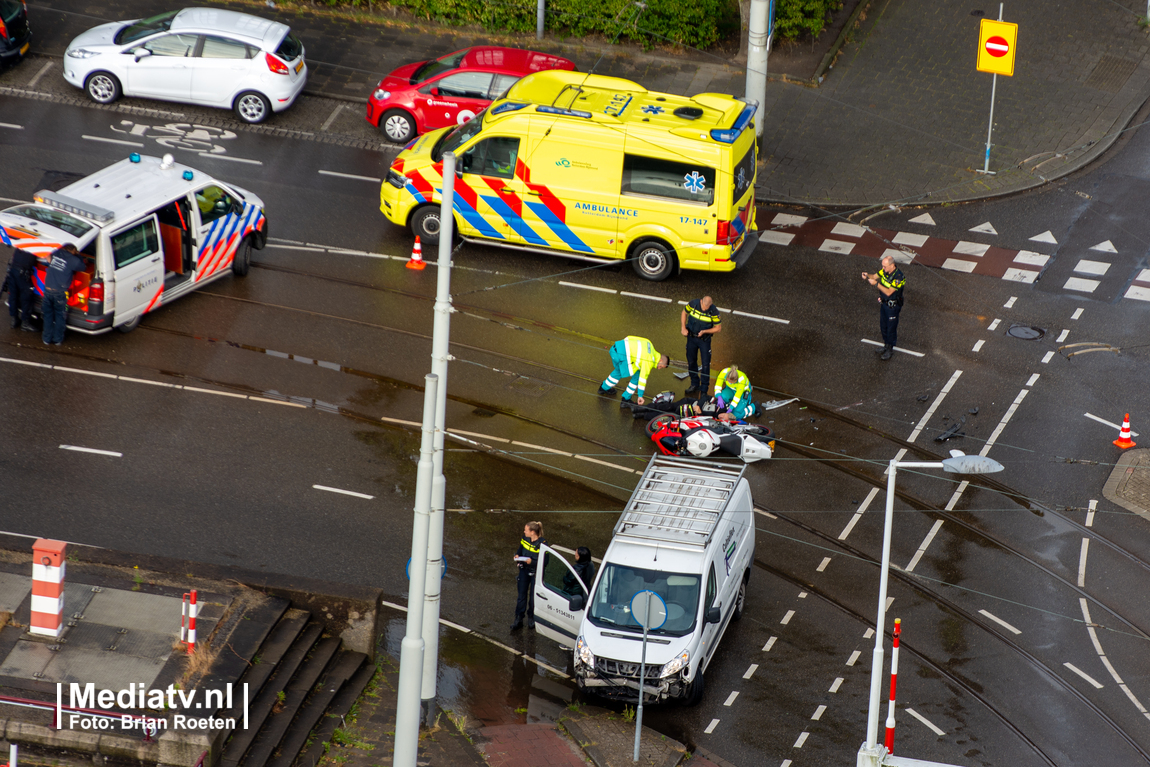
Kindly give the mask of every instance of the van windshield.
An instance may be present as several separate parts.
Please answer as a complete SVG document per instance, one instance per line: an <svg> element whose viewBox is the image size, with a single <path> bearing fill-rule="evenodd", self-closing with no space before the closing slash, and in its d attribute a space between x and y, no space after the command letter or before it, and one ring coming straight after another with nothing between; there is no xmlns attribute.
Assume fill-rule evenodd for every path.
<svg viewBox="0 0 1150 767"><path fill-rule="evenodd" d="M79 237L92 230L93 226L78 218L59 210L28 205L11 208L6 213L38 221L47 224L75 237Z"/></svg>
<svg viewBox="0 0 1150 767"><path fill-rule="evenodd" d="M662 597L667 607L667 617L662 626L649 633L668 636L683 636L694 630L698 609L700 576L693 574L679 574L635 568L614 564L606 564L600 576L596 591L591 601L589 620L598 627L642 633L642 627L633 617L630 606L633 595L644 590L651 590Z"/></svg>
<svg viewBox="0 0 1150 767"><path fill-rule="evenodd" d="M446 152L454 151L480 133L486 112L486 109L473 118L441 136L431 152L433 162L440 162Z"/></svg>

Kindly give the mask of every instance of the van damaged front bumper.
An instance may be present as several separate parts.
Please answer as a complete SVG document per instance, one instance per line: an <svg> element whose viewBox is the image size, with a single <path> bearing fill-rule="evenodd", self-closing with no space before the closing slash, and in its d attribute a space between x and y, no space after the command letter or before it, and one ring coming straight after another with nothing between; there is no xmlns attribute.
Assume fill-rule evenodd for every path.
<svg viewBox="0 0 1150 767"><path fill-rule="evenodd" d="M579 687L608 699L637 704L639 697L639 683L637 678L633 679L624 677L604 677L591 672L587 673L577 672L576 676ZM644 704L648 703L677 700L685 697L686 685L677 675L671 679L645 679L643 684Z"/></svg>

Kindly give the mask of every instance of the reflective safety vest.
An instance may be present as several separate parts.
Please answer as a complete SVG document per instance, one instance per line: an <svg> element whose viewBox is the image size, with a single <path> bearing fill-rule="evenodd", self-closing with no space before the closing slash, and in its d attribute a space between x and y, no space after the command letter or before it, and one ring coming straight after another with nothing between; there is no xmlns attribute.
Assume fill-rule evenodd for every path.
<svg viewBox="0 0 1150 767"><path fill-rule="evenodd" d="M649 340L641 337L629 336L622 340L626 348L629 375L633 376L638 372L638 379L637 384L638 396L643 396L647 379L650 371L658 365L662 355L657 352Z"/></svg>
<svg viewBox="0 0 1150 767"><path fill-rule="evenodd" d="M751 385L749 379L745 373L741 370L737 372L738 380L733 387L727 380L731 368L726 368L721 371L717 380L715 391L715 395L719 395L727 387L731 388L734 392L734 396L732 400L727 403L728 407L733 409L740 401Z"/></svg>

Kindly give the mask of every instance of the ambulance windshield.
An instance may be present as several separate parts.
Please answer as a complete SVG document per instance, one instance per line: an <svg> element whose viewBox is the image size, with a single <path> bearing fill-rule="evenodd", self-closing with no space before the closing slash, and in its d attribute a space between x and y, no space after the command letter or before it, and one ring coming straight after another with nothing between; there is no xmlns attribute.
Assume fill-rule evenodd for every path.
<svg viewBox="0 0 1150 767"><path fill-rule="evenodd" d="M469 141L481 132L486 109L467 122L460 125L442 136L433 148L431 154L433 161L438 162L442 160L444 154L449 151L454 152L461 146Z"/></svg>

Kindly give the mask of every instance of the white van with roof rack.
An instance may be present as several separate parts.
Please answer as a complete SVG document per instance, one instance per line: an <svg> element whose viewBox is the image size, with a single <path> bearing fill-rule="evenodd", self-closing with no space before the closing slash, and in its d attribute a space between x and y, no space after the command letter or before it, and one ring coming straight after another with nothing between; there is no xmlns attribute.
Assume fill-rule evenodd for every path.
<svg viewBox="0 0 1150 767"><path fill-rule="evenodd" d="M579 687L608 698L633 702L639 698L643 629L631 612L631 599L641 591L654 591L665 605L666 621L649 632L643 685L644 702L677 700L691 704L698 702L704 691L704 674L730 621L741 618L755 545L753 502L743 466L654 455L620 517L598 574L588 593L568 562L552 548L542 544L536 573L534 612L537 632L574 650L575 674Z"/></svg>
<svg viewBox="0 0 1150 767"><path fill-rule="evenodd" d="M263 200L247 190L217 180L200 171L176 163L170 154L162 158L135 155L56 191L40 190L32 202L0 211L0 241L36 255L38 262L32 278L37 304L43 295L45 271L52 252L69 242L75 245L87 268L76 275L69 289L67 327L83 333L100 334L115 328L125 332L135 328L143 315L231 272L242 277L249 272L252 248L262 249L266 243L268 229Z"/></svg>

